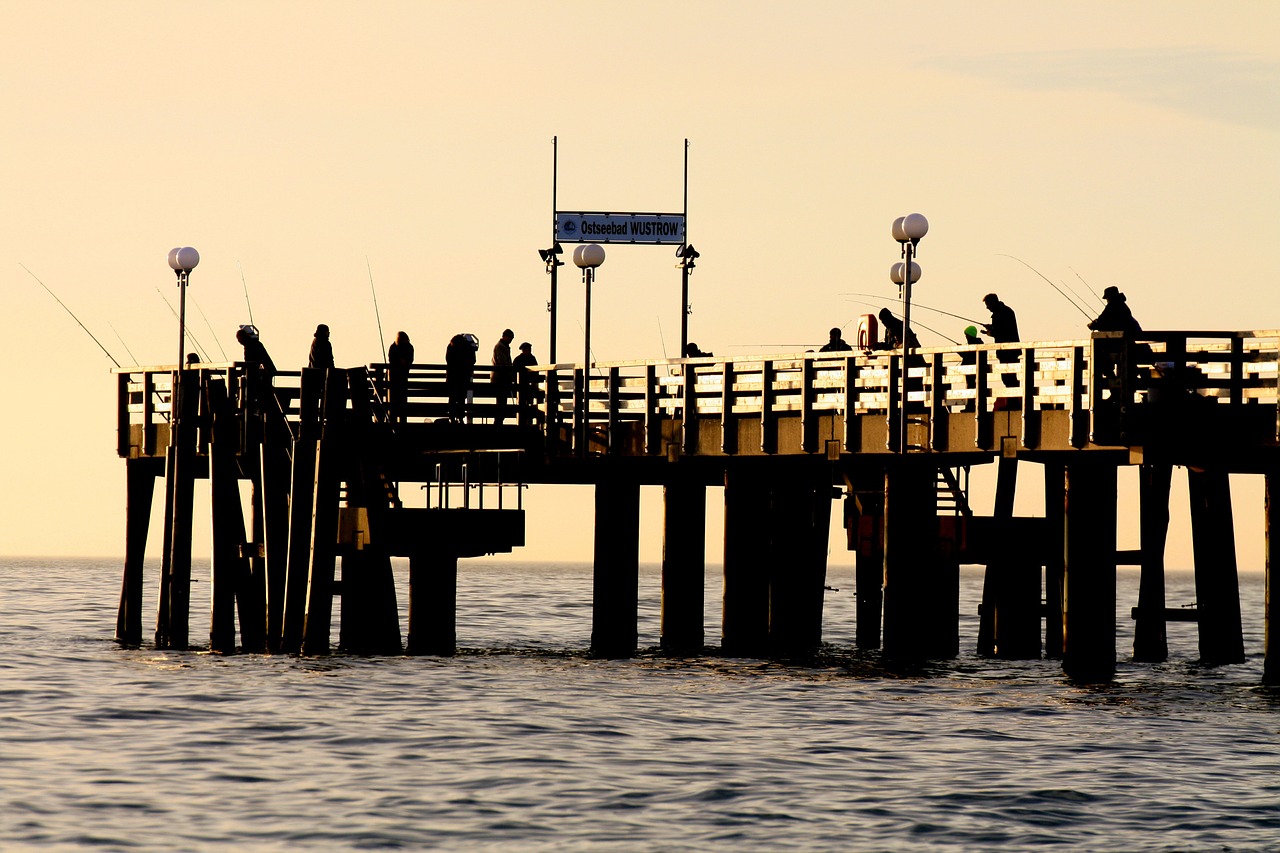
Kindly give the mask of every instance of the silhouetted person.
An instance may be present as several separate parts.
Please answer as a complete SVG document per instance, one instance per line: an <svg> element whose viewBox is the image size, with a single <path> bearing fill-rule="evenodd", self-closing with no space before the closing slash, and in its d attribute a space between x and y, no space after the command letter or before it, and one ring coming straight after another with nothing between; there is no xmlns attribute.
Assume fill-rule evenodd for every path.
<svg viewBox="0 0 1280 853"><path fill-rule="evenodd" d="M399 331L394 342L388 347L389 381L389 406L393 422L402 422L406 420L405 408L406 404L408 375L414 360L414 349L406 332Z"/></svg>
<svg viewBox="0 0 1280 853"><path fill-rule="evenodd" d="M496 406L495 425L501 425L505 419L508 399L511 393L514 377L510 347L514 334L512 330L506 328L493 348L491 382L494 391Z"/></svg>
<svg viewBox="0 0 1280 853"><path fill-rule="evenodd" d="M1131 310L1127 305L1127 297L1114 286L1108 286L1104 291L1102 297L1107 304L1099 316L1088 324L1088 328L1094 331L1115 331L1133 333L1141 332L1141 327L1132 314Z"/></svg>
<svg viewBox="0 0 1280 853"><path fill-rule="evenodd" d="M970 325L963 330L967 345L980 345L984 343L983 339L977 335L978 331L976 326Z"/></svg>
<svg viewBox="0 0 1280 853"><path fill-rule="evenodd" d="M333 369L334 361L332 346L330 340L330 331L328 326L324 324L319 324L316 329L309 353L308 368Z"/></svg>
<svg viewBox="0 0 1280 853"><path fill-rule="evenodd" d="M537 364L537 358L532 354L530 342L524 342L519 345L519 353L513 358L513 366L517 377L520 408L519 423L523 425L529 424L529 416L538 400L535 375L527 370Z"/></svg>
<svg viewBox="0 0 1280 853"><path fill-rule="evenodd" d="M888 349L897 349L902 347L904 342L903 327L903 322L893 315L889 308L883 308L879 313L879 319L883 328L884 340L884 347ZM906 335L910 348L920 348L920 343L913 330L908 329Z"/></svg>
<svg viewBox="0 0 1280 853"><path fill-rule="evenodd" d="M823 352L840 351L851 351L852 347L842 339L842 330L838 327L833 327L829 333L829 339L828 343L821 347L819 351Z"/></svg>
<svg viewBox="0 0 1280 853"><path fill-rule="evenodd" d="M187 354L186 359L186 366L188 369L200 363L200 358L198 354L193 352Z"/></svg>
<svg viewBox="0 0 1280 853"><path fill-rule="evenodd" d="M236 340L243 346L247 377L250 390L249 397L256 410L269 392L274 395L272 380L276 372L276 368L265 347L260 341L258 331L253 325L246 325L239 328L236 334Z"/></svg>
<svg viewBox="0 0 1280 853"><path fill-rule="evenodd" d="M992 292L983 297L983 302L991 315L991 321L983 326L984 333L990 336L995 343L1011 343L1020 341L1015 312ZM1001 362L1013 362L1018 360L1018 352L1011 350L1000 350L996 355Z"/></svg>
<svg viewBox="0 0 1280 853"><path fill-rule="evenodd" d="M708 357L713 357L713 353L700 350L697 344L693 342L689 342L686 347L685 353L685 357L689 358Z"/></svg>
<svg viewBox="0 0 1280 853"><path fill-rule="evenodd" d="M450 341L446 350L446 385L449 401L449 419L456 423L464 423L467 413L467 396L472 386L472 374L476 359L476 348L467 334L457 334Z"/></svg>
<svg viewBox="0 0 1280 853"><path fill-rule="evenodd" d="M1125 296L1116 286L1109 286L1104 289L1103 296L1106 305L1100 315L1087 325L1090 330L1102 332L1123 332L1129 334L1141 333L1141 326L1132 315ZM1112 341L1098 341L1099 361L1103 376L1113 376L1119 352L1123 345Z"/></svg>

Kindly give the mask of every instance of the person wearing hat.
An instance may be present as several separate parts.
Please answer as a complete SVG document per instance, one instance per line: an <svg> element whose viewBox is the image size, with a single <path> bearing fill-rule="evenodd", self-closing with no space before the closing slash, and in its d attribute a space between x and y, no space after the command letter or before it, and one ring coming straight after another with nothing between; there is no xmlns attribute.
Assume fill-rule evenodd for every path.
<svg viewBox="0 0 1280 853"><path fill-rule="evenodd" d="M319 324L316 329L309 353L308 368L330 369L334 367L334 360L332 346L330 340L330 331L328 326L324 324Z"/></svg>
<svg viewBox="0 0 1280 853"><path fill-rule="evenodd" d="M512 363L517 373L520 409L517 421L523 426L529 423L529 413L536 402L537 396L535 376L526 369L536 365L538 361L531 351L531 342L522 342L519 346L519 354L515 356Z"/></svg>
<svg viewBox="0 0 1280 853"><path fill-rule="evenodd" d="M1141 332L1141 325L1133 318L1131 310L1127 305L1127 297L1114 286L1109 286L1103 290L1102 298L1107 303L1100 315L1087 325L1090 330L1103 332L1114 331L1134 333Z"/></svg>

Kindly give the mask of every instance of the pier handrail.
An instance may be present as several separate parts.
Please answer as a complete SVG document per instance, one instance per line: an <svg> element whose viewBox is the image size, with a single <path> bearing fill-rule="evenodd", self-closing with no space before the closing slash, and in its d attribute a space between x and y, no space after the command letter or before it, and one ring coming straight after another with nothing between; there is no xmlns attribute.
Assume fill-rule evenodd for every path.
<svg viewBox="0 0 1280 853"><path fill-rule="evenodd" d="M551 449L571 449L583 415L595 451L608 451L620 424L642 424L646 453L657 452L663 422L759 418L765 430L779 417L797 416L810 421L823 415L894 417L904 403L909 417L968 412L984 414L1011 409L1027 412L1065 410L1085 424L1104 406L1130 408L1193 399L1229 405L1277 404L1280 331L1199 330L1093 334L1085 339L916 349L907 361L907 400L900 400L902 351L798 352L717 357L599 362L585 376L580 362L532 366L506 386L490 381L491 365L477 365L473 371L471 423L505 414L510 423L541 429ZM154 454L167 443L173 365L118 368L119 451L122 456ZM404 408L407 421L428 423L447 417L446 365L414 364L408 372ZM300 371L279 371L271 384L285 417L296 420ZM240 361L194 365L191 369L226 374L229 389L246 387L246 365ZM387 363L367 367L376 390L385 400L391 377ZM498 395L505 390L510 395L505 412L500 412Z"/></svg>

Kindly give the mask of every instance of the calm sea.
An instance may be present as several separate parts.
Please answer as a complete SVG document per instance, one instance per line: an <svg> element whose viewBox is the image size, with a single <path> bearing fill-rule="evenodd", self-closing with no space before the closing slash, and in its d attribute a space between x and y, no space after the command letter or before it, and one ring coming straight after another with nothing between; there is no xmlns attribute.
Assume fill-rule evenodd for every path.
<svg viewBox="0 0 1280 853"><path fill-rule="evenodd" d="M852 568L833 566L824 632L832 654L809 666L724 658L664 659L651 651L628 661L589 660L590 567L468 561L460 565L458 638L465 651L454 658L298 658L123 650L112 642L120 568L118 560L5 559L0 576L0 849L159 850L429 849L478 851L837 850L1114 850L1207 851L1280 849L1280 692L1261 688L1262 578L1243 575L1247 663L1213 668L1197 666L1194 624L1170 625L1171 660L1162 666L1121 664L1114 684L1088 688L1064 682L1058 662L990 662L973 655L981 570L962 575L962 656L920 673L893 675L853 649ZM652 646L658 639L658 575L648 566L642 576L640 642ZM1122 658L1128 654L1137 575L1122 570L1118 619ZM1195 601L1189 575L1169 578L1169 606ZM719 581L708 573L708 638L717 638ZM208 633L201 608L208 584L196 585L192 637ZM397 561L397 582L405 588L407 568Z"/></svg>

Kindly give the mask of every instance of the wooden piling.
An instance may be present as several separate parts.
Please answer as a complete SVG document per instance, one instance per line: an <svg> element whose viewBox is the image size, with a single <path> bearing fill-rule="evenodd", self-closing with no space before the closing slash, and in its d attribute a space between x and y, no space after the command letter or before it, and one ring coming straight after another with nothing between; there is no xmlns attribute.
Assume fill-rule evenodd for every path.
<svg viewBox="0 0 1280 853"><path fill-rule="evenodd" d="M1041 593L1039 556L1019 552L1022 543L1017 543L1013 534L1013 519L1018 459L1006 456L999 459L993 521L993 530L985 576L978 646L980 654L1008 659L1040 659L1040 611Z"/></svg>
<svg viewBox="0 0 1280 853"><path fill-rule="evenodd" d="M210 477L212 544L210 580L210 651L229 655L236 651L236 627L235 610L238 597L247 597L250 593L244 587L249 568L243 552L245 541L244 518L239 489L235 449L238 443L234 411L228 400L226 387L221 379L211 379L205 386L206 403L212 418L210 450ZM252 612L255 606L247 600L242 606ZM245 634L244 615L246 611L242 609L241 632Z"/></svg>
<svg viewBox="0 0 1280 853"><path fill-rule="evenodd" d="M417 552L410 557L410 566L407 653L411 655L427 655L450 656L456 653L456 614L457 556L445 546Z"/></svg>
<svg viewBox="0 0 1280 853"><path fill-rule="evenodd" d="M1045 655L1050 658L1061 659L1064 647L1064 587L1065 467L1059 463L1044 463L1044 504L1046 537L1043 548L1045 612L1044 643Z"/></svg>
<svg viewBox="0 0 1280 853"><path fill-rule="evenodd" d="M355 654L393 655L401 652L399 624L390 556L375 546L360 550L348 549L341 559L342 572L339 646L345 652Z"/></svg>
<svg viewBox="0 0 1280 853"><path fill-rule="evenodd" d="M115 639L124 645L139 645L142 641L142 621L145 551L155 490L157 467L154 459L134 458L126 461L126 488L127 492L125 560Z"/></svg>
<svg viewBox="0 0 1280 853"><path fill-rule="evenodd" d="M188 649L189 645L189 625L191 570L191 538L196 458L197 420L199 409L199 371L185 370L181 372L180 387L177 397L177 423L171 423L166 489L167 494L166 549L162 571L163 596L156 637L156 648Z"/></svg>
<svg viewBox="0 0 1280 853"><path fill-rule="evenodd" d="M293 447L290 493L288 550L283 611L278 647L282 652L295 653L301 652L304 629L313 524L316 458L321 429L320 411L325 387L325 371L321 369L303 369L301 373L299 405L299 433Z"/></svg>
<svg viewBox="0 0 1280 853"><path fill-rule="evenodd" d="M290 454L293 437L281 415L278 420L264 424L264 441L261 454L261 473L264 531L266 604L265 613L265 641L268 652L280 652L283 634L283 623L287 585L291 511L290 496L292 463Z"/></svg>
<svg viewBox="0 0 1280 853"><path fill-rule="evenodd" d="M661 645L664 651L674 653L700 653L704 647L705 543L706 486L695 482L668 483L663 489L664 509L663 519Z"/></svg>
<svg viewBox="0 0 1280 853"><path fill-rule="evenodd" d="M1063 667L1068 677L1085 682L1109 681L1114 675L1116 660L1116 465L1076 463L1067 465L1065 480L1064 650Z"/></svg>
<svg viewBox="0 0 1280 853"><path fill-rule="evenodd" d="M343 450L341 446L343 419L346 401L346 375L339 371L329 370L326 380L322 411L321 435L315 461L315 483L311 501L312 517L306 608L302 642L303 654L328 654L330 647L334 583L336 570L336 542L338 530L339 504Z"/></svg>
<svg viewBox="0 0 1280 853"><path fill-rule="evenodd" d="M883 646L886 657L906 661L922 660L928 657L936 642L937 625L928 624L927 617L936 610L931 598L935 591L932 585L937 583L937 513L936 468L922 460L902 459L886 470L885 479L884 554L885 552Z"/></svg>
<svg viewBox="0 0 1280 853"><path fill-rule="evenodd" d="M1196 592L1198 604L1199 649L1202 664L1227 664L1245 661L1229 479L1226 471L1188 469Z"/></svg>
<svg viewBox="0 0 1280 853"><path fill-rule="evenodd" d="M1280 547L1280 537L1273 535L1273 512L1280 511L1277 501L1273 496L1280 497L1280 484L1280 469L1269 468L1265 473L1264 548L1265 553L1264 602L1264 661L1262 683L1268 685L1280 685L1280 633L1277 632L1272 603L1280 600L1273 596L1273 581L1280 576L1280 571L1273 556L1273 547Z"/></svg>
<svg viewBox="0 0 1280 853"><path fill-rule="evenodd" d="M855 564L855 643L859 649L880 649L881 614L883 599L884 563L884 538L883 491L876 493L862 492L846 498L846 524L849 530L850 547L856 551Z"/></svg>
<svg viewBox="0 0 1280 853"><path fill-rule="evenodd" d="M633 656L637 650L639 514L640 488L638 483L604 480L595 485L595 518L592 627L590 652L593 657L622 658Z"/></svg>
<svg viewBox="0 0 1280 853"><path fill-rule="evenodd" d="M724 493L724 526L722 651L739 656L758 656L767 652L769 619L768 522L769 492L767 481L757 472L732 467L726 470Z"/></svg>
<svg viewBox="0 0 1280 853"><path fill-rule="evenodd" d="M768 638L770 653L780 655L812 654L820 647L831 502L831 486L804 477L775 482L770 489L769 607Z"/></svg>
<svg viewBox="0 0 1280 853"><path fill-rule="evenodd" d="M1141 568L1139 592L1134 631L1133 659L1137 662L1164 662L1168 656L1165 608L1165 551L1169 521L1169 500L1172 466L1167 464L1143 464L1139 466L1140 486L1140 518Z"/></svg>

